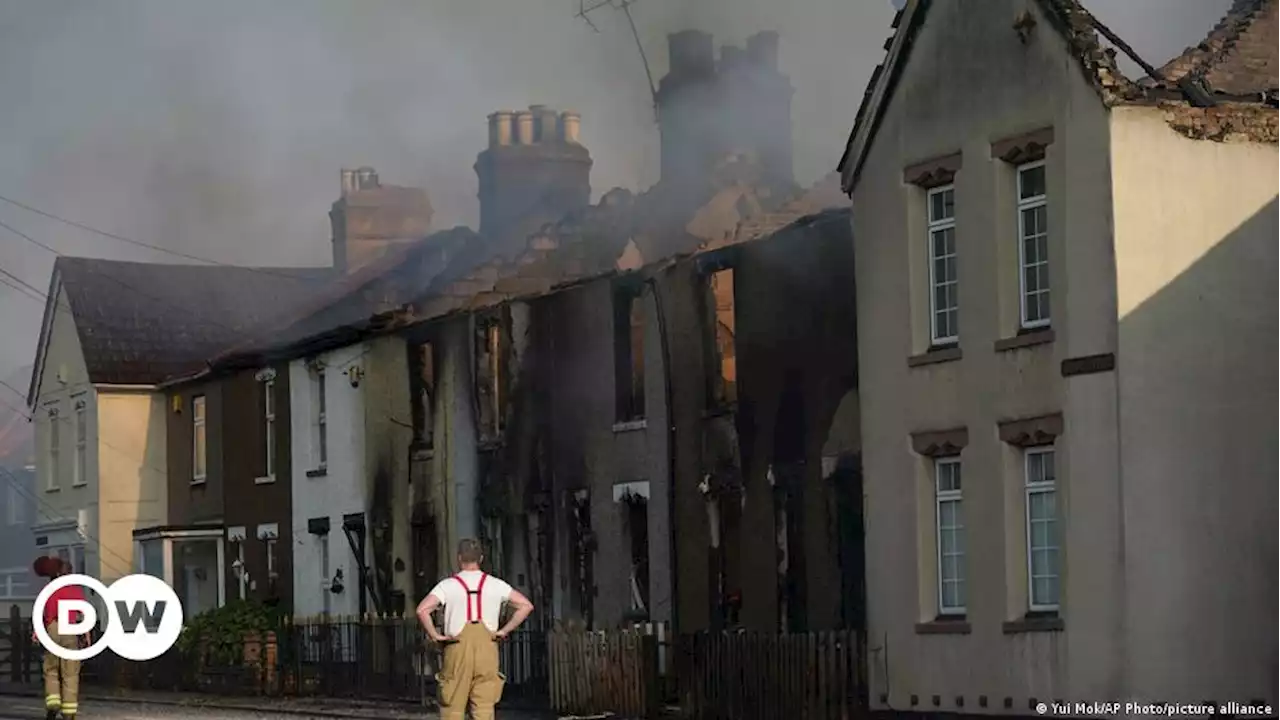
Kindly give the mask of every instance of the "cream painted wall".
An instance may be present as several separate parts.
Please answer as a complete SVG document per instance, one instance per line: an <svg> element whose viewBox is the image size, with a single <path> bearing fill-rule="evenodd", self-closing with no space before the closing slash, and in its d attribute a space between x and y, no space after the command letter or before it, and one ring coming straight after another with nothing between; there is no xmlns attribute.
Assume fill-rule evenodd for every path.
<svg viewBox="0 0 1280 720"><path fill-rule="evenodd" d="M1117 500L1116 397L1114 373L1062 379L1058 365L1065 358L1115 350L1115 300L1109 210L1107 113L1034 1L994 0L980 4L933 3L865 163L853 200L859 318L859 360L866 505L870 699L875 708L1028 714L1030 698L1112 698L1122 689L1120 522ZM1057 412L1065 415L1066 431L1057 441L1058 503L1064 534L1062 632L1006 633L1004 624L1027 613L1021 453L998 440L997 422ZM994 344L1018 332L1017 244L1014 169L991 154L991 142L1050 126L1056 139L1046 152L1054 342L1000 352ZM908 358L928 350L926 192L902 181L906 166L958 152L964 156L956 181L961 359L910 368ZM912 451L911 433L967 427L969 443L962 453L967 557L967 634L923 633L937 612L932 463ZM1010 24L1025 9L1040 21L1029 43L1021 43Z"/></svg>
<svg viewBox="0 0 1280 720"><path fill-rule="evenodd" d="M1274 698L1277 663L1277 415L1277 146L1190 140L1170 130L1156 108L1124 108L1113 111L1111 124L1118 294L1121 455L1128 599L1125 610L1129 642L1127 669L1133 693L1152 698Z"/></svg>
<svg viewBox="0 0 1280 720"><path fill-rule="evenodd" d="M98 414L99 500L96 534L100 543L101 580L108 583L132 571L133 531L138 528L163 525L167 518L167 502L165 421L166 402L163 394L144 391L126 391L103 388L99 390Z"/></svg>

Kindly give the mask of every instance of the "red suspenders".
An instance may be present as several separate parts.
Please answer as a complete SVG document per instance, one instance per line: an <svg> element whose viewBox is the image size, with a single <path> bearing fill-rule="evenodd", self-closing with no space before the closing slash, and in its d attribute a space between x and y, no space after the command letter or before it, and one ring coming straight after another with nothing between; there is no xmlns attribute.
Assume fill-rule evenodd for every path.
<svg viewBox="0 0 1280 720"><path fill-rule="evenodd" d="M466 594L467 614L467 623L478 623L482 621L482 594L487 575L482 573L477 587L474 591L470 589L460 575L453 576L462 586ZM475 611L473 616L471 596L475 596Z"/></svg>

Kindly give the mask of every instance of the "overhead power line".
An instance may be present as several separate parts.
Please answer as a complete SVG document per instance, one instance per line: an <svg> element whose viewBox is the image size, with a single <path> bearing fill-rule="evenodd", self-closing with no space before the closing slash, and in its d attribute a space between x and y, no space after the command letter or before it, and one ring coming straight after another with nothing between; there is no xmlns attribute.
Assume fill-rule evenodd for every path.
<svg viewBox="0 0 1280 720"><path fill-rule="evenodd" d="M189 315L200 317L202 321L215 326L220 327L233 333L239 333L240 331L201 314L190 308L186 308L146 292L108 273L100 273L95 271L95 274L151 300ZM36 239L0 220L0 227L17 236L57 256L64 256L57 249ZM0 271L40 294L48 302L48 297L20 279L0 268Z"/></svg>
<svg viewBox="0 0 1280 720"><path fill-rule="evenodd" d="M65 218L14 199L0 195L1 201L49 219L104 237L140 247L207 264L241 269L295 280L304 279L295 274L223 262L167 248L96 228L87 224Z"/></svg>

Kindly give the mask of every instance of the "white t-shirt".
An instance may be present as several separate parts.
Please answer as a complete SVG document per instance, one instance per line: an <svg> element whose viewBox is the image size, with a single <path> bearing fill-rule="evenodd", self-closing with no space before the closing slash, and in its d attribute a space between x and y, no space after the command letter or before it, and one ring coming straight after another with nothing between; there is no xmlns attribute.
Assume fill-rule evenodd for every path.
<svg viewBox="0 0 1280 720"><path fill-rule="evenodd" d="M467 622L469 601L473 620L478 603L481 614L481 620L491 633L499 629L500 614L503 606L510 598L512 587L503 580L476 570L460 571L458 575L465 583L468 590L475 591L480 589L480 580L484 577L484 585L477 604L475 595L469 595L454 576L444 578L430 591L429 596L435 596L444 608L444 626L441 631L450 637L460 635Z"/></svg>

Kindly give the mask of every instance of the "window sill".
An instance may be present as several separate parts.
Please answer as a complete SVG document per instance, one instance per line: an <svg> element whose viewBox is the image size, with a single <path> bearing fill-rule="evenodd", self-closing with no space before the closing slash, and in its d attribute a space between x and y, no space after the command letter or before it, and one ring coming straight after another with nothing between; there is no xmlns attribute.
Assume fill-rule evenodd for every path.
<svg viewBox="0 0 1280 720"><path fill-rule="evenodd" d="M327 476L327 467L323 466L306 471L305 476L308 478L318 478Z"/></svg>
<svg viewBox="0 0 1280 720"><path fill-rule="evenodd" d="M71 487L74 488L86 487L88 484L87 480L79 482L73 483Z"/></svg>
<svg viewBox="0 0 1280 720"><path fill-rule="evenodd" d="M907 358L908 367L917 367L961 360L963 356L961 349L958 345L952 345L932 348L924 353Z"/></svg>
<svg viewBox="0 0 1280 720"><path fill-rule="evenodd" d="M1050 327L1044 327L1025 330L1012 337L1000 339L995 342L994 346L995 352L1001 352L1047 344L1055 341L1055 331Z"/></svg>
<svg viewBox="0 0 1280 720"><path fill-rule="evenodd" d="M202 486L206 484L208 478L193 478L190 482L190 486Z"/></svg>
<svg viewBox="0 0 1280 720"><path fill-rule="evenodd" d="M1063 619L1055 615L1029 615L1019 620L1003 622L1003 634L1016 634L1042 632L1060 632L1064 630Z"/></svg>
<svg viewBox="0 0 1280 720"><path fill-rule="evenodd" d="M255 478L254 483L258 485L273 484L276 480L275 476L271 475L272 476L264 476Z"/></svg>
<svg viewBox="0 0 1280 720"><path fill-rule="evenodd" d="M647 419L641 418L635 420L615 422L612 429L615 434L642 430L647 428Z"/></svg>
<svg viewBox="0 0 1280 720"><path fill-rule="evenodd" d="M46 493L50 493L59 492L61 488L57 486L52 487L46 487L45 490Z"/></svg>
<svg viewBox="0 0 1280 720"><path fill-rule="evenodd" d="M950 634L971 634L971 626L965 616L941 616L937 619L929 622L916 623L915 633L925 635Z"/></svg>

